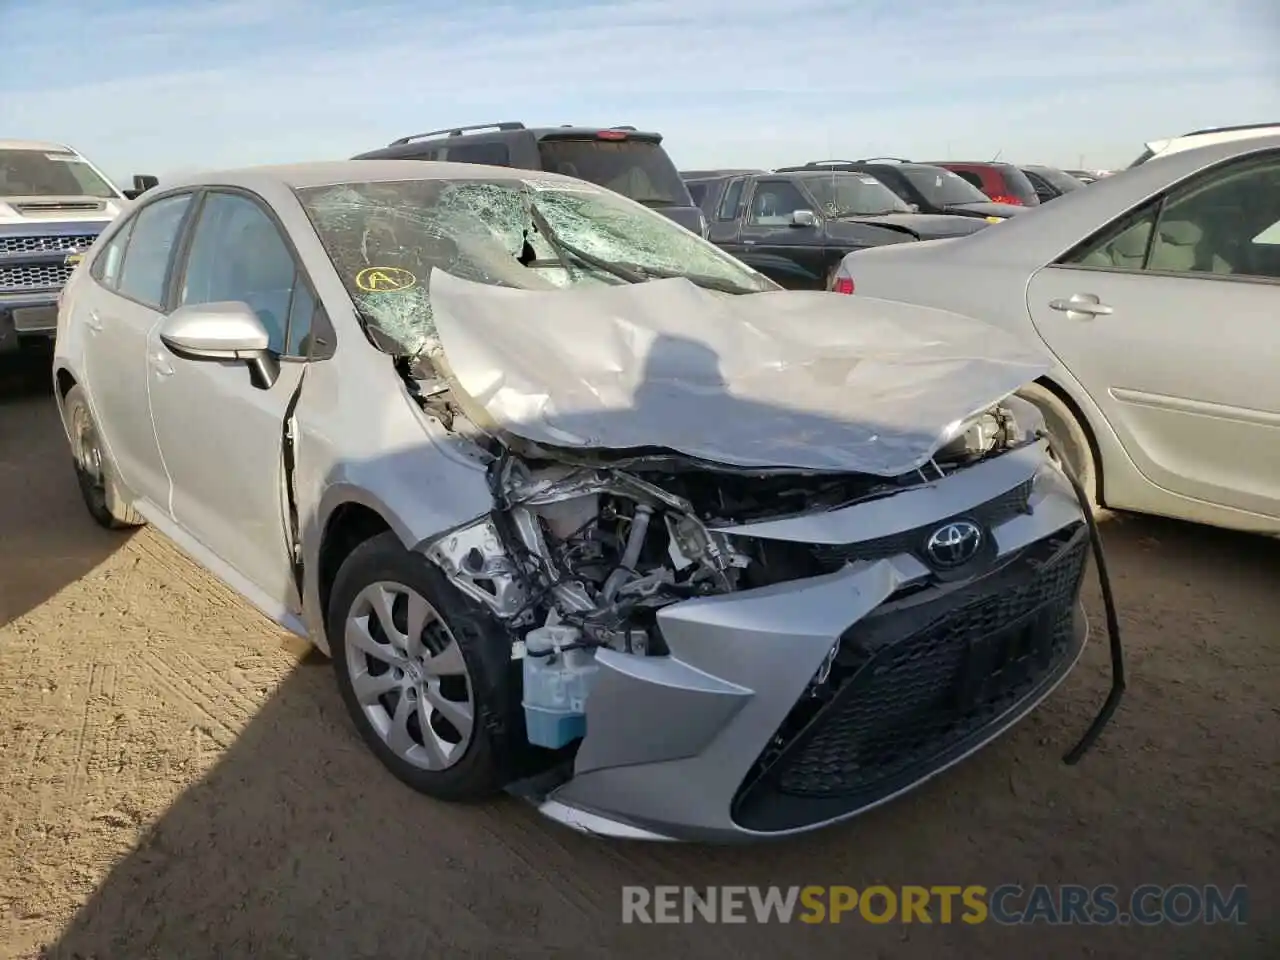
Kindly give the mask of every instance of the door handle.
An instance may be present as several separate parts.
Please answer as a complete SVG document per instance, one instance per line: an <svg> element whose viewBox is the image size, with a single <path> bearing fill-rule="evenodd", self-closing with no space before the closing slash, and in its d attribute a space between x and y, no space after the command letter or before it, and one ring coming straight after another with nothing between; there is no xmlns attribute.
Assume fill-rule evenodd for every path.
<svg viewBox="0 0 1280 960"><path fill-rule="evenodd" d="M100 332L103 328L103 322L96 312L97 311L89 310L85 323L89 330L95 333Z"/></svg>
<svg viewBox="0 0 1280 960"><path fill-rule="evenodd" d="M172 366L162 352L157 351L150 354L149 359L149 363L153 370L160 376L168 376L172 375L174 371Z"/></svg>
<svg viewBox="0 0 1280 960"><path fill-rule="evenodd" d="M1105 316L1113 314L1113 310L1110 306L1100 303L1099 298L1091 294L1074 294L1068 299L1055 299L1049 302L1050 308L1060 312L1085 314L1091 316Z"/></svg>

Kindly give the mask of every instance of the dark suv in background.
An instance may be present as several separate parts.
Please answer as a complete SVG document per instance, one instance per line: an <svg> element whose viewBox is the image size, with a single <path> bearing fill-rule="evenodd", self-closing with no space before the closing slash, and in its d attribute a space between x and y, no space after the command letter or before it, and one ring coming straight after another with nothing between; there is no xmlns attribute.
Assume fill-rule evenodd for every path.
<svg viewBox="0 0 1280 960"><path fill-rule="evenodd" d="M1042 165L1028 165L1020 168L1031 183L1041 202L1044 203L1084 187L1084 181L1063 170Z"/></svg>
<svg viewBox="0 0 1280 960"><path fill-rule="evenodd" d="M441 129L403 137L385 147L362 153L352 159L408 159L472 163L564 174L598 184L665 215L687 229L705 236L706 222L662 144L662 135L625 126L604 128L572 126L530 128L519 122L503 122Z"/></svg>
<svg viewBox="0 0 1280 960"><path fill-rule="evenodd" d="M941 167L888 158L875 158L856 161L831 160L810 162L802 166L782 167L777 172L833 171L862 173L873 176L906 202L915 206L920 213L958 215L992 220L1009 218L1025 207L994 202L966 179Z"/></svg>

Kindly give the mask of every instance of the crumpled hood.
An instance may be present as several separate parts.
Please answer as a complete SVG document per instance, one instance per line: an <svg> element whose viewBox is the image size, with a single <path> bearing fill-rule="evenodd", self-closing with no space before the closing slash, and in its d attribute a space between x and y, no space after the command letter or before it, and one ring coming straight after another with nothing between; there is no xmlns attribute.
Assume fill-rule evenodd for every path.
<svg viewBox="0 0 1280 960"><path fill-rule="evenodd" d="M1049 370L1045 355L993 327L953 313L894 302L816 292L784 291L735 296L709 292L680 277L637 284L540 291L507 288L463 280L437 268L430 273L429 290L438 337L457 386L504 431L549 447L622 450L664 448L725 466L856 472L895 477L925 464L958 425Z"/></svg>

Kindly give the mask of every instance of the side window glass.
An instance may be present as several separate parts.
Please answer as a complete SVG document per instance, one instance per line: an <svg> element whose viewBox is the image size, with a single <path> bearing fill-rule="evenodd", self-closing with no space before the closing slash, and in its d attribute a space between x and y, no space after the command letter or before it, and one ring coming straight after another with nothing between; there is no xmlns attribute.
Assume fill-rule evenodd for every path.
<svg viewBox="0 0 1280 960"><path fill-rule="evenodd" d="M1222 169L1199 183L1170 196L1164 203L1146 269L1165 272L1235 275L1280 279L1280 158Z"/></svg>
<svg viewBox="0 0 1280 960"><path fill-rule="evenodd" d="M1124 217L1110 225L1100 233L1068 254L1061 262L1074 265L1116 269L1138 270L1142 269L1158 208L1158 203L1152 203Z"/></svg>
<svg viewBox="0 0 1280 960"><path fill-rule="evenodd" d="M979 175L970 171L964 170L954 170L953 172L960 177L973 186L985 192L983 183Z"/></svg>
<svg viewBox="0 0 1280 960"><path fill-rule="evenodd" d="M686 185L694 205L701 206L705 199L708 188L707 183L687 183Z"/></svg>
<svg viewBox="0 0 1280 960"><path fill-rule="evenodd" d="M285 350L287 326L294 289L296 266L292 255L275 223L255 201L237 194L213 193L208 196L196 225L179 299L181 305L233 301L246 303L254 310L268 332L270 349L281 355Z"/></svg>
<svg viewBox="0 0 1280 960"><path fill-rule="evenodd" d="M793 212L812 209L812 205L793 184L783 181L764 181L759 183L751 203L750 223L754 225L769 226L786 226L790 224Z"/></svg>
<svg viewBox="0 0 1280 960"><path fill-rule="evenodd" d="M730 182L723 197L718 211L717 218L723 221L729 221L737 219L740 213L745 178L739 178Z"/></svg>
<svg viewBox="0 0 1280 960"><path fill-rule="evenodd" d="M182 194L157 200L137 212L127 243L116 289L119 293L160 310L164 301L166 284L177 238L192 199L191 194Z"/></svg>
<svg viewBox="0 0 1280 960"><path fill-rule="evenodd" d="M499 166L506 166L510 164L509 152L505 144L498 142L458 145L447 148L446 159L451 162L460 162Z"/></svg>
<svg viewBox="0 0 1280 960"><path fill-rule="evenodd" d="M118 282L125 251L135 220L131 219L122 225L95 260L90 274L106 288L114 290Z"/></svg>
<svg viewBox="0 0 1280 960"><path fill-rule="evenodd" d="M310 356L312 322L317 308L316 297L309 283L299 270L295 278L288 320L285 355L297 357L306 357Z"/></svg>

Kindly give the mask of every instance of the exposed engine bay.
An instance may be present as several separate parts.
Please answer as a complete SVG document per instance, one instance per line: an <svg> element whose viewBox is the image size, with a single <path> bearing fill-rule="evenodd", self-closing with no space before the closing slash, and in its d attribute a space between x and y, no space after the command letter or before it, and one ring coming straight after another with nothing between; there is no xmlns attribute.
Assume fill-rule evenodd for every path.
<svg viewBox="0 0 1280 960"><path fill-rule="evenodd" d="M441 385L416 392L422 407L451 430L466 435L493 456L487 470L494 507L488 516L441 539L428 552L459 590L488 607L511 631L514 659L525 659L525 711L551 710L581 718L595 649L603 647L643 657L667 653L656 625L656 611L672 603L828 573L848 561L832 561L804 544L727 534L723 528L841 508L945 478L949 474L1035 440L1019 427L1013 409L1024 403L1014 397L963 424L924 468L894 479L870 475L741 470L698 462L667 450L619 455L547 450L514 437L490 435L474 427ZM530 715L530 741L557 748L580 736L581 725L539 739ZM546 669L557 674L550 683L538 674Z"/></svg>

